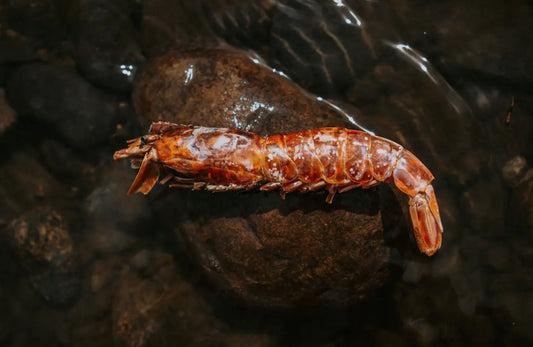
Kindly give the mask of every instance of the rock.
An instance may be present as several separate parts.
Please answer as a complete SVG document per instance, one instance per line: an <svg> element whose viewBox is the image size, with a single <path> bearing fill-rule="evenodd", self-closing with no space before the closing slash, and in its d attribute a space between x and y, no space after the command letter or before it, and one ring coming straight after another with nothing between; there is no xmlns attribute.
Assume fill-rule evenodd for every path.
<svg viewBox="0 0 533 347"><path fill-rule="evenodd" d="M364 190L339 196L332 206L326 206L320 194L293 194L283 200L275 193L238 194L232 193L211 195L207 192L185 192L176 196L174 204L165 203L166 208L176 226L176 235L184 252L192 256L213 283L239 300L263 307L275 308L317 304L334 305L346 305L355 303L373 294L392 278L391 251L387 246L379 212L379 201L375 194Z"/></svg>
<svg viewBox="0 0 533 347"><path fill-rule="evenodd" d="M114 300L112 317L113 321L113 338L116 344L120 346L207 345L247 345L268 346L274 344L274 338L269 335L263 335L259 333L236 331L219 319L205 298L192 286L179 275L175 263L169 254L158 250L154 251L144 251L142 257L148 256L151 260L140 274L135 268L126 268L120 277Z"/></svg>
<svg viewBox="0 0 533 347"><path fill-rule="evenodd" d="M464 212L466 213L469 224L474 230L483 230L483 234L487 236L493 233L504 233L504 225L505 207L506 201L505 196L505 192L499 180L494 174L471 184L464 192L461 200ZM487 196L501 197L497 199L487 199Z"/></svg>
<svg viewBox="0 0 533 347"><path fill-rule="evenodd" d="M495 1L490 3L491 11L486 13L482 10L489 4L481 0L472 1L467 6L459 0L448 0L434 4L427 2L421 3L399 0L390 5L373 2L350 2L354 10L365 22L366 27L371 29L370 37L376 35L378 39L397 41L408 44L422 51L441 67L459 68L462 77L473 72L496 76L508 80L531 83L532 70L528 63L533 58L533 48L523 47L522 43L533 40L530 22L533 11L528 1L518 0L510 4ZM509 25L508 12L513 12L515 25Z"/></svg>
<svg viewBox="0 0 533 347"><path fill-rule="evenodd" d="M85 288L84 289L84 294L76 304L65 316L69 324L68 328L65 332L70 343L65 343L65 345L70 345L75 344L79 346L109 346L112 336L111 308L113 304L114 287L110 286L105 286L95 293ZM115 278L113 284L116 285L118 278Z"/></svg>
<svg viewBox="0 0 533 347"><path fill-rule="evenodd" d="M86 226L84 255L92 256L96 253L111 254L125 251L132 248L138 240L135 236L152 230L150 226L152 213L148 200L140 196L129 197L126 193L133 174L130 170L125 170L123 166L117 166L105 175L100 186L87 196L84 206L87 224Z"/></svg>
<svg viewBox="0 0 533 347"><path fill-rule="evenodd" d="M0 317L0 342L4 342L8 340L12 329L12 323L11 318L6 306L9 297L4 293L0 286L0 312L4 313Z"/></svg>
<svg viewBox="0 0 533 347"><path fill-rule="evenodd" d="M17 114L9 105L5 97L5 91L2 89L0 89L0 135L4 133L17 119Z"/></svg>
<svg viewBox="0 0 533 347"><path fill-rule="evenodd" d="M533 168L529 168L522 176L512 191L510 200L507 211L508 213L507 220L510 225L516 227L518 232L533 236Z"/></svg>
<svg viewBox="0 0 533 347"><path fill-rule="evenodd" d="M36 51L32 48L28 40L17 35L2 37L0 39L0 64L4 65L8 63L25 62L38 60L38 56Z"/></svg>
<svg viewBox="0 0 533 347"><path fill-rule="evenodd" d="M107 286L114 283L122 268L124 264L121 257L109 258L96 260L93 265L91 270L90 283L90 288L93 293L98 292L102 290Z"/></svg>
<svg viewBox="0 0 533 347"><path fill-rule="evenodd" d="M373 55L372 48L365 39L365 33L363 24L347 5L339 2L322 2L318 1L303 3L297 0L290 0L278 4L273 12L270 36L270 57L273 65L285 72L290 76L300 85L311 91L324 95L339 94L347 88L355 84L367 71Z"/></svg>
<svg viewBox="0 0 533 347"><path fill-rule="evenodd" d="M228 2L213 6L203 6L202 10L207 18L207 24L211 27L213 34L220 37L233 46L237 47L250 48L256 51L262 51L268 48L272 23L272 13L276 6L275 2L270 0L262 0L253 2L241 1L234 4Z"/></svg>
<svg viewBox="0 0 533 347"><path fill-rule="evenodd" d="M63 220L63 217L54 210L43 208L28 211L10 223L7 234L8 240L23 269L28 273L29 280L33 287L45 300L55 304L62 305L71 303L79 297L80 281L79 265L75 248L67 226Z"/></svg>
<svg viewBox="0 0 533 347"><path fill-rule="evenodd" d="M82 159L78 153L60 142L53 139L45 139L40 145L39 150L44 164L55 176L69 183L70 188L78 194L84 196L90 192L99 177L97 169L94 166Z"/></svg>
<svg viewBox="0 0 533 347"><path fill-rule="evenodd" d="M446 81L428 61L422 70L415 61L423 62L423 56L409 48L394 45L382 48L380 63L373 67L346 95L352 104L358 105L360 112L356 115L359 122L379 135L397 142L414 153L431 171L436 178L435 184L446 179L455 185L464 185L478 175L488 160L487 151L489 144L483 135L481 123L472 117L469 107L459 94L452 90ZM436 186L437 198L440 190Z"/></svg>
<svg viewBox="0 0 533 347"><path fill-rule="evenodd" d="M81 78L73 69L56 65L40 63L24 65L10 75L7 85L7 93L10 104L20 115L29 116L48 124L69 144L79 148L88 149L92 146L108 140L115 129L115 115L118 104L115 98L101 92Z"/></svg>
<svg viewBox="0 0 533 347"><path fill-rule="evenodd" d="M59 41L66 36L63 29L63 24L59 2L51 0L10 0L4 2L2 7L3 19L3 30L9 29L29 38L33 43L32 45L42 48L47 47L57 47Z"/></svg>
<svg viewBox="0 0 533 347"><path fill-rule="evenodd" d="M73 205L69 199L69 194L63 185L58 181L30 154L19 151L11 154L9 160L0 167L0 199L2 202L2 209L0 209L0 220L4 220L6 223L18 217L22 214L36 207L43 206L57 206L62 210L68 207L72 209Z"/></svg>
<svg viewBox="0 0 533 347"><path fill-rule="evenodd" d="M470 80L466 77L462 77L456 88L472 109L474 117L479 120L482 131L482 138L478 139L479 143L486 142L489 146L490 156L485 165L497 167L503 167L509 159L519 154L527 157L533 145L533 124L530 120L532 115L529 93L518 90L508 90L508 86L502 85L495 80L474 77Z"/></svg>
<svg viewBox="0 0 533 347"><path fill-rule="evenodd" d="M146 129L152 121L164 120L176 123L237 128L265 135L270 135L326 126L335 126L353 127L344 116L331 107L308 94L283 76L274 72L257 58L239 50L228 48L203 48L179 51L171 51L150 61L141 73L134 89L133 98L136 111Z"/></svg>
<svg viewBox="0 0 533 347"><path fill-rule="evenodd" d="M239 2L222 6L210 6L205 9L214 33L233 45L254 49L262 54L270 65L284 72L300 85L309 90L323 95L337 95L345 89L355 83L364 74L371 59L372 51L365 40L363 23L345 4L329 2L309 1L304 4L302 1L289 0L281 1Z"/></svg>
<svg viewBox="0 0 533 347"><path fill-rule="evenodd" d="M507 161L504 165L502 169L502 177L505 182L509 185L515 187L520 184L525 177L527 169L527 162L524 156L518 155Z"/></svg>
<svg viewBox="0 0 533 347"><path fill-rule="evenodd" d="M77 67L88 80L99 86L121 92L128 92L131 88L139 67L144 61L137 39L138 35L131 21L130 10L127 1L117 0L110 1L104 0L77 0L73 6L74 19L72 23Z"/></svg>
<svg viewBox="0 0 533 347"><path fill-rule="evenodd" d="M214 34L210 32L208 21L202 13L201 6L209 7L209 8L218 6L218 3L211 1L181 1L151 0L142 2L142 19L140 27L140 33L142 50L148 56L153 56L167 51L169 47L203 46L216 44L220 41Z"/></svg>
<svg viewBox="0 0 533 347"><path fill-rule="evenodd" d="M151 215L151 209L149 205L149 201L141 196L128 197L126 193L133 173L130 169L126 170L123 166L116 165L112 170L105 175L102 184L93 191L86 199L86 210L87 218L91 221L98 221L98 223L107 224L113 227L124 230L132 230L134 227L141 231L149 223Z"/></svg>

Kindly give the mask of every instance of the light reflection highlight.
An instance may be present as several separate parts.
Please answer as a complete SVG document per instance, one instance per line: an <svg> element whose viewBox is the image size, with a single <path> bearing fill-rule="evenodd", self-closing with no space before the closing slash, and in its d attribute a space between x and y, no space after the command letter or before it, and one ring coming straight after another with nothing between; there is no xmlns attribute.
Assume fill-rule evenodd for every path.
<svg viewBox="0 0 533 347"><path fill-rule="evenodd" d="M423 56L417 51L408 45L400 43L395 43L384 40L385 44L391 47L400 53L400 56L408 62L416 67L421 71L437 86L443 89L446 93L446 97L451 105L457 113L472 113L469 107L459 94L452 88L441 74L437 71L434 68L427 58Z"/></svg>
<svg viewBox="0 0 533 347"><path fill-rule="evenodd" d="M359 27L360 27L364 24L362 22L350 8L345 4L343 0L332 0L338 9L339 7L339 11L344 20L346 24L353 25Z"/></svg>
<svg viewBox="0 0 533 347"><path fill-rule="evenodd" d="M122 74L126 76L130 77L132 76L135 69L136 68L132 65L121 64L119 67L121 71Z"/></svg>
<svg viewBox="0 0 533 347"><path fill-rule="evenodd" d="M190 64L188 69L187 69L184 71L186 75L185 81L184 81L187 86L190 83L194 77L194 65L192 64Z"/></svg>
<svg viewBox="0 0 533 347"><path fill-rule="evenodd" d="M317 96L316 99L318 101L326 104L344 116L348 121L349 122L357 127L363 131L375 136L375 133L359 124L352 115L348 113L344 110L330 101L326 100L319 96Z"/></svg>

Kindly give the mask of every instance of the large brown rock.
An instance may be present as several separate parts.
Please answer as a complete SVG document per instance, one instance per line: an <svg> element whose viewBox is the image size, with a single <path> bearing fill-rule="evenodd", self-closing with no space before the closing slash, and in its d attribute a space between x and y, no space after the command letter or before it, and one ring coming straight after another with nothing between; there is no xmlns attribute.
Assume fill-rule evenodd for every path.
<svg viewBox="0 0 533 347"><path fill-rule="evenodd" d="M275 192L258 192L213 194L206 192L176 191L164 198L155 201L164 225L174 228L184 250L196 261L211 281L240 300L264 307L285 307L320 303L339 304L352 304L383 286L391 276L391 249L386 245L385 238L391 230L384 230L384 222L397 229L399 210L395 203L393 209L382 216L380 210L381 201L377 189L351 191L336 197L332 205L325 204L323 194L290 194L284 202ZM239 128L262 134L288 133L297 130L329 126L347 126L347 122L342 114L303 91L287 79L240 51L214 48L170 52L150 62L138 80L134 94L137 111L145 125L152 121L161 120L179 123Z"/></svg>
<svg viewBox="0 0 533 347"><path fill-rule="evenodd" d="M232 48L199 48L187 50L174 50L152 60L142 71L134 89L133 98L136 110L146 129L152 121L162 120L176 123L237 128L265 135L270 135L327 126L351 126L346 117L289 81L285 76L275 72L261 62L260 58Z"/></svg>

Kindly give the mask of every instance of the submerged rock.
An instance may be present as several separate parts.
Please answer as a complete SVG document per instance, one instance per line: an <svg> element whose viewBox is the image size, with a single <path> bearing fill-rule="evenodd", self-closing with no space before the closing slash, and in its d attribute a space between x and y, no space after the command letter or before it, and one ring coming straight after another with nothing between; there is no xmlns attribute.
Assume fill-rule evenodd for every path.
<svg viewBox="0 0 533 347"><path fill-rule="evenodd" d="M91 85L86 81L73 69L57 65L40 63L26 64L14 71L9 77L7 85L7 95L12 106L20 115L30 116L51 126L70 145L80 148L88 148L93 145L107 141L115 129L115 116L118 103L115 98L102 92Z"/></svg>
<svg viewBox="0 0 533 347"><path fill-rule="evenodd" d="M131 20L128 1L116 0L111 1L105 0L77 0L73 6L74 17L73 28L77 67L88 80L99 86L121 92L129 91L135 78L138 68L144 61L137 38L138 35Z"/></svg>
<svg viewBox="0 0 533 347"><path fill-rule="evenodd" d="M27 272L29 280L32 286L45 300L55 304L69 304L78 297L80 286L80 275L77 254L67 226L58 212L47 208L40 208L29 211L10 223L7 233L7 238L13 252L19 260L22 268Z"/></svg>
<svg viewBox="0 0 533 347"><path fill-rule="evenodd" d="M223 320L219 319L207 299L186 279L181 276L172 256L159 250L143 250L132 258L129 267L124 269L119 278L112 309L113 331L113 339L118 346L126 346L206 345L243 346L250 345L261 346L270 346L274 344L275 337L257 332L245 332L229 327ZM140 265L138 258L143 258Z"/></svg>
<svg viewBox="0 0 533 347"><path fill-rule="evenodd" d="M355 83L365 73L373 52L364 31L364 24L350 8L341 2L288 0L280 1L265 0L250 2L242 1L224 6L206 6L205 10L214 33L233 45L257 50L268 60L269 64L285 72L300 85L309 90L326 95L336 95Z"/></svg>
<svg viewBox="0 0 533 347"><path fill-rule="evenodd" d="M5 97L5 91L2 89L0 89L0 135L4 133L8 129L10 128L12 124L16 121L17 117L17 113L9 106Z"/></svg>
<svg viewBox="0 0 533 347"><path fill-rule="evenodd" d="M260 58L240 50L229 48L204 48L171 51L150 61L140 75L134 89L133 97L135 108L145 128L153 121L163 120L176 123L235 128L251 131L263 135L271 135L327 126L335 126L354 127L345 116L306 92L293 83L285 76L272 70L261 62Z"/></svg>

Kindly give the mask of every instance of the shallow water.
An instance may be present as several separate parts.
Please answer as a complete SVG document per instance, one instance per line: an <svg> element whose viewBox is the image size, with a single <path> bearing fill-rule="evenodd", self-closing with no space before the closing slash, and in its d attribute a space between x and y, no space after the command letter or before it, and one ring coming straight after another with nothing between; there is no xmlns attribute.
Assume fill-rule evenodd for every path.
<svg viewBox="0 0 533 347"><path fill-rule="evenodd" d="M422 1L274 1L252 2L243 0L194 3L158 1L136 2L11 2L5 7L6 27L0 41L0 81L5 92L0 113L0 141L6 157L0 168L0 195L2 199L0 261L0 344L16 346L40 344L63 345L348 345L520 345L533 343L530 327L533 322L533 142L532 58L533 8L527 1L500 2ZM198 47L223 43L255 51L269 65L287 75L308 92L321 96L344 110L345 121L397 142L414 152L431 170L445 230L442 247L432 259L415 254L412 240L399 242L398 271L372 295L354 305L327 307L299 302L297 307L266 309L231 300L202 273L202 268L175 244L200 243L206 240L186 240L167 221L190 212L203 223L225 225L228 218L240 217L238 208L212 210L206 204L200 212L193 202L207 193L181 192L171 205L164 194L150 197L124 195L134 175L125 163L112 163L112 152L124 146L125 140L142 134L130 97L133 78L148 57L172 47ZM307 201L321 196L291 198L276 218L285 218L303 204L302 224L330 208ZM245 195L245 206L261 205L264 213L276 214L279 197ZM214 200L223 205L226 198L217 196ZM382 199L388 190L377 190Z"/></svg>

